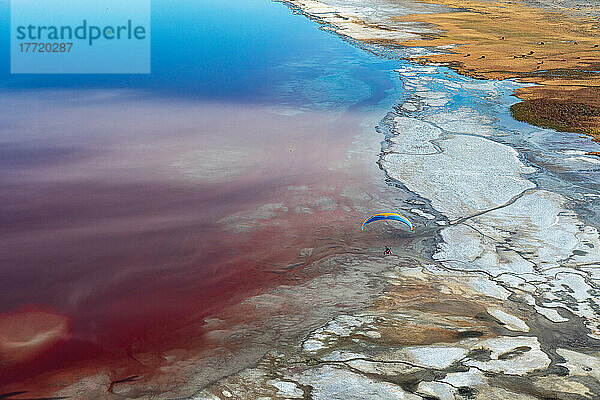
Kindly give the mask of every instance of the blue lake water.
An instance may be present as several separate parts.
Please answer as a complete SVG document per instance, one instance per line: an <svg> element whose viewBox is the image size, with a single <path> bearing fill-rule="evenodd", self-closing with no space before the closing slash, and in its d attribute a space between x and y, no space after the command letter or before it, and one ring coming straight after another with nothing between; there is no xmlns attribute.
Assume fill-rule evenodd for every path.
<svg viewBox="0 0 600 400"><path fill-rule="evenodd" d="M148 96L177 96L195 99L243 102L328 106L343 107L374 95L376 100L394 85L388 74L396 62L382 60L363 50L349 45L334 34L317 29L317 24L300 15L293 14L284 4L263 0L203 0L199 1L187 0L172 2L156 0L152 2L152 73L147 75L9 75L9 60L5 58L0 66L0 87L15 89L67 88L73 89L112 88L137 89L147 91ZM0 4L0 18L1 47L8 46L9 3L3 0Z"/></svg>

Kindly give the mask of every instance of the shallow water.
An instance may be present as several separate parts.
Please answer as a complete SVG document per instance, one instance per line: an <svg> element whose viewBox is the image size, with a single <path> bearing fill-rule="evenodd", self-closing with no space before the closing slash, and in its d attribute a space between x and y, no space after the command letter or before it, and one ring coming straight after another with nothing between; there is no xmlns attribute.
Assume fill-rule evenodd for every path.
<svg viewBox="0 0 600 400"><path fill-rule="evenodd" d="M160 361L137 364L132 358L142 347L149 354L179 342L187 347L202 346L202 319L286 279L286 272L307 262L297 256L301 248L314 248L315 253L341 252L355 240L347 237L346 226L357 227L386 187L376 165L379 139L373 128L401 93L393 69L399 62L381 59L347 43L279 3L253 0L185 2L153 2L153 73L147 76L59 75L9 75L5 68L0 76L0 150L1 208L0 251L0 320L9 332L23 323L26 338L45 334L49 338L25 353L12 351L10 333L1 345L11 361L0 368L5 391L46 391L45 383L70 382L76 371L108 371L111 376L150 374ZM2 3L3 25L6 29L6 3Z"/></svg>

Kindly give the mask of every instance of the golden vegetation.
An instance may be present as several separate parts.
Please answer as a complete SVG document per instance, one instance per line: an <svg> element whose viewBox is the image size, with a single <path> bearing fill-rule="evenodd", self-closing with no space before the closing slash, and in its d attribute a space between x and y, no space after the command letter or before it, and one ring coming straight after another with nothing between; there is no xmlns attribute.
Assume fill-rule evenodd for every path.
<svg viewBox="0 0 600 400"><path fill-rule="evenodd" d="M397 19L432 23L446 32L438 38L404 42L405 46L425 46L458 45L448 54L428 56L426 61L447 64L463 74L477 78L494 79L517 78L521 81L536 83L541 85L518 90L516 95L525 101L512 109L515 118L541 126L561 130L590 134L600 141L600 74L596 73L600 64L600 20L575 18L562 13L539 9L514 1L497 2L458 0L426 0L430 2L456 8L454 12L412 15Z"/></svg>

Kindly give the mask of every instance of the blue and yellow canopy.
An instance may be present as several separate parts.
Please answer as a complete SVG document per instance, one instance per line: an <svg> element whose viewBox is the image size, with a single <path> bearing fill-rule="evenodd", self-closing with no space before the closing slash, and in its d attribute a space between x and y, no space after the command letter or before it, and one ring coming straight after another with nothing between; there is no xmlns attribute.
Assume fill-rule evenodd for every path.
<svg viewBox="0 0 600 400"><path fill-rule="evenodd" d="M393 220L400 221L408 225L411 230L413 230L413 226L410 220L406 217L400 214L396 213L379 213L371 216L364 221L362 225L361 230L363 230L365 226L371 223L376 221L387 220Z"/></svg>

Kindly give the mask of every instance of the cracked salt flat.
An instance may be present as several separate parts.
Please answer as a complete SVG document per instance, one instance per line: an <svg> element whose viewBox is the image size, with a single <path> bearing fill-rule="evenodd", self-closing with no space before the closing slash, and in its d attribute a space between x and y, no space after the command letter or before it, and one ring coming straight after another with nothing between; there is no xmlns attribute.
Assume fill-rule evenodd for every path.
<svg viewBox="0 0 600 400"><path fill-rule="evenodd" d="M304 392L300 389L296 383L292 382L280 381L276 380L272 380L267 382L269 384L277 388L278 390L278 395L287 398L297 398L302 399L304 396Z"/></svg>
<svg viewBox="0 0 600 400"><path fill-rule="evenodd" d="M354 369L367 374L385 375L392 376L402 374L410 374L421 371L423 369L398 362L397 363L391 362L382 362L360 359L354 359L346 362L347 365ZM359 355L359 358L364 356Z"/></svg>
<svg viewBox="0 0 600 400"><path fill-rule="evenodd" d="M497 319L505 325L507 329L514 331L529 332L530 329L526 323L517 317L511 314L507 313L500 309L494 308L487 308L488 313Z"/></svg>
<svg viewBox="0 0 600 400"><path fill-rule="evenodd" d="M450 373L445 376L441 381L449 384L455 387L476 387L485 383L486 381L485 375L479 370L475 368L470 368L465 372L460 372Z"/></svg>
<svg viewBox="0 0 600 400"><path fill-rule="evenodd" d="M463 106L452 112L440 112L427 117L426 120L431 123L447 132L465 134L472 134L480 136L492 136L497 132L489 124L493 123L493 119L486 116L482 115L470 107Z"/></svg>
<svg viewBox="0 0 600 400"><path fill-rule="evenodd" d="M438 259L453 259L447 264L464 269L480 269L494 275L507 270L517 275L530 273L535 269L537 282L529 282L534 286L547 292L541 303L547 307L566 307L575 314L590 319L594 319L596 312L594 304L597 298L591 295L594 289L579 272L574 269L581 265L597 262L600 258L600 242L597 231L591 227L586 228L576 214L563 208L565 200L562 196L548 191L537 190L523 196L511 205L475 217L470 223L477 227L477 231L456 227L449 228L441 233L447 242L440 247L440 252L434 256ZM506 253L497 248L511 246L518 253L510 253L512 257L506 257ZM589 321L588 326L592 331L592 335L598 335L598 323ZM565 318L552 318L558 322ZM585 243L592 243L593 247L586 246ZM569 287L569 293L565 293L565 287ZM516 289L524 289L516 285Z"/></svg>
<svg viewBox="0 0 600 400"><path fill-rule="evenodd" d="M565 362L560 364L567 368L572 375L587 376L591 376L600 379L600 359L597 353L590 355L577 352L565 349L557 349L557 354L564 358Z"/></svg>
<svg viewBox="0 0 600 400"><path fill-rule="evenodd" d="M517 253L506 251L500 254L496 248L497 243L482 235L475 229L465 224L448 227L441 232L441 236L444 242L439 245L438 252L434 255L434 259L444 262L445 265L464 270L484 271L495 277L505 272L522 274L535 272L533 263L522 258Z"/></svg>
<svg viewBox="0 0 600 400"><path fill-rule="evenodd" d="M598 261L600 256L597 246L591 249L583 243L600 244L597 232L593 227L591 231L584 229L584 224L574 212L566 209L566 199L555 193L544 190L536 190L525 195L506 207L491 211L473 219L483 234L501 243L510 237L515 241L513 249L532 252L527 258L542 270L566 264L575 265ZM575 255L578 251L583 252Z"/></svg>
<svg viewBox="0 0 600 400"><path fill-rule="evenodd" d="M356 332L358 328L373 322L374 317L369 315L363 316L340 315L323 327L317 330L307 339L303 342L302 347L305 351L314 352L327 348L341 337L347 337Z"/></svg>
<svg viewBox="0 0 600 400"><path fill-rule="evenodd" d="M424 155L437 154L437 150L432 141L439 139L442 134L441 130L427 123L407 117L396 117L394 120L394 129L395 135L389 138L390 143L389 151L400 154L415 155Z"/></svg>
<svg viewBox="0 0 600 400"><path fill-rule="evenodd" d="M547 368L550 364L551 360L541 349L537 337L531 337L521 336L519 337L501 337L484 340L478 343L478 347L491 350L490 361L485 361L469 360L464 362L465 365L476 367L484 371L500 373L511 375L520 375L540 369Z"/></svg>
<svg viewBox="0 0 600 400"><path fill-rule="evenodd" d="M420 216L426 218L430 220L434 220L435 218L435 216L429 213L423 211L419 209L414 208L410 210L410 212Z"/></svg>
<svg viewBox="0 0 600 400"><path fill-rule="evenodd" d="M297 376L293 376L294 379L303 384L312 386L311 398L317 400L362 400L366 399L397 400L401 399L412 400L423 400L419 396L406 392L400 387L391 383L378 381L371 379L359 374L331 366L325 366L308 370Z"/></svg>
<svg viewBox="0 0 600 400"><path fill-rule="evenodd" d="M418 394L422 394L428 396L432 396L437 398L441 400L455 400L454 393L455 391L453 387L446 383L440 382L434 382L423 381L418 384L417 391Z"/></svg>
<svg viewBox="0 0 600 400"><path fill-rule="evenodd" d="M433 207L451 219L458 219L504 205L526 190L534 188L535 184L524 178L521 174L532 173L535 169L522 165L515 150L508 146L479 137L458 135L445 137L438 142L441 152L435 155L401 154L388 153L382 156L381 164L389 176L405 184L408 189L431 201ZM409 135L411 131L407 130L404 134ZM421 121L415 120L420 125ZM407 136L404 140L410 140Z"/></svg>
<svg viewBox="0 0 600 400"><path fill-rule="evenodd" d="M532 298L528 302L538 313L555 322L564 322L565 318L556 311L557 306L567 308L576 315L585 317L591 336L600 337L596 315L599 304L592 294L596 287L597 270L592 267L600 262L600 240L596 229L588 225L574 212L567 208L568 200L563 195L538 188L527 176L537 170L523 164L513 147L487 139L496 136L503 136L507 133L496 125L497 120L485 112L494 113L495 104L502 104L502 92L510 89L501 82L469 82L463 78L455 82L449 79L430 76L436 73L429 68L418 75L421 79L412 77L410 83L419 90L409 101L419 110L418 117L404 115L394 119L395 135L388 138L389 148L381 157L381 166L389 176L400 181L410 190L431 201L433 207L451 220L453 225L441 231L442 240L434 257L445 266L456 270L471 271L487 275L470 281L471 287L498 298L508 298L506 289L539 296L542 291L548 292L537 302ZM457 96L465 96L465 91L483 107L479 110L458 103L455 110L439 112L422 99L440 97L440 87L459 89ZM400 69L398 73L418 73L419 67ZM439 150L432 152L435 143ZM454 92L447 92L451 99Z"/></svg>
<svg viewBox="0 0 600 400"><path fill-rule="evenodd" d="M506 289L495 281L491 279L486 276L475 276L470 278L465 282L472 289L482 295L489 296L501 300L506 300L511 296L511 292Z"/></svg>
<svg viewBox="0 0 600 400"><path fill-rule="evenodd" d="M550 358L542 351L537 337L523 336L510 337L505 336L486 339L467 339L454 345L409 346L395 350L391 349L379 356L385 358L385 362L392 364L382 368L379 363L384 360L371 360L366 356L359 353L334 351L322 358L323 361L338 362L354 362L359 369L373 373L392 370L406 372L412 368L419 368L445 370L457 363L461 363L466 366L474 367L478 370L513 375L522 375L537 370L547 368L550 364ZM333 344L338 341L322 337L320 332L311 334L311 340L319 341L322 345L319 349L331 349ZM489 356L488 360L471 359L470 355L473 350L489 350ZM460 379L476 379L477 374L473 370L470 375L449 377L450 381ZM341 335L336 339L348 336L351 332L345 327L336 331ZM349 325L355 326L360 323L354 319ZM402 368L401 363L409 364ZM515 323L514 316L510 322Z"/></svg>
<svg viewBox="0 0 600 400"><path fill-rule="evenodd" d="M444 369L463 358L467 355L468 350L459 347L437 346L433 346L431 347L407 347L394 354L395 357L401 360L405 360L415 364L416 365L428 368Z"/></svg>

